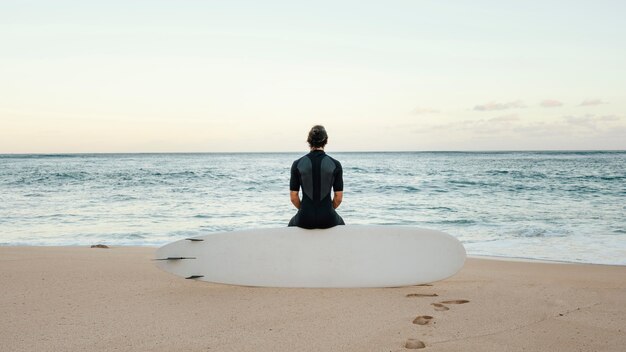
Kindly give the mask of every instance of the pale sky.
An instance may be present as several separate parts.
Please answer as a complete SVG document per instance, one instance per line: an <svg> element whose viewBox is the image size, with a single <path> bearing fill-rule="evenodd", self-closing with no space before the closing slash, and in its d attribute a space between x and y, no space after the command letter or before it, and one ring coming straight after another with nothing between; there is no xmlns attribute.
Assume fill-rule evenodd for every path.
<svg viewBox="0 0 626 352"><path fill-rule="evenodd" d="M329 134L329 151L626 149L626 2L622 1L345 1L247 1L173 0L125 1L1 0L0 5L0 153L298 151L306 150L306 135L312 124L325 124Z"/></svg>

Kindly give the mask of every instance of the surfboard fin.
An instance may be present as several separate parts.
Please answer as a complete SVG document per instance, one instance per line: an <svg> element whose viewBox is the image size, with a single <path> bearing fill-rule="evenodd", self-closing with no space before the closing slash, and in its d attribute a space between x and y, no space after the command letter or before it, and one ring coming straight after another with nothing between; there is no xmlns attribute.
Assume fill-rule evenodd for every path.
<svg viewBox="0 0 626 352"><path fill-rule="evenodd" d="M185 239L193 242L200 241L204 241L204 239L191 238L187 238Z"/></svg>
<svg viewBox="0 0 626 352"><path fill-rule="evenodd" d="M152 260L177 260L192 259L196 259L196 257L169 257L165 258L157 258Z"/></svg>
<svg viewBox="0 0 626 352"><path fill-rule="evenodd" d="M191 276L184 278L187 279L195 279L204 277L204 275L191 275Z"/></svg>

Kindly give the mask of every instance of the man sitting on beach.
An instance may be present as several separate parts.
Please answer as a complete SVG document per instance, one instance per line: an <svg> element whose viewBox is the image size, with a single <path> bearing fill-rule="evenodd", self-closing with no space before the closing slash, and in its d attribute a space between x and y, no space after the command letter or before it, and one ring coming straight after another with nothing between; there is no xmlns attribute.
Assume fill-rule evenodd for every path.
<svg viewBox="0 0 626 352"><path fill-rule="evenodd" d="M328 139L327 133L324 127L316 124L310 131L307 140L311 152L293 162L291 169L290 188L290 197L293 204L298 210L297 214L291 219L288 226L296 226L309 229L318 228L328 228L338 225L345 225L343 219L334 211L342 203L343 189L342 167L340 162L329 156L324 152L324 147L327 143ZM299 197L300 188L302 188L302 201ZM331 189L335 192L331 200Z"/></svg>

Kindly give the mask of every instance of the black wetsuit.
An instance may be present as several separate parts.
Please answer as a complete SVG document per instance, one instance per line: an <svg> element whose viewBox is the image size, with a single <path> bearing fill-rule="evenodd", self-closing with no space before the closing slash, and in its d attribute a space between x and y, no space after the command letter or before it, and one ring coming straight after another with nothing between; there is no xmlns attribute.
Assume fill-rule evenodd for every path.
<svg viewBox="0 0 626 352"><path fill-rule="evenodd" d="M329 228L338 225L344 225L344 221L336 212L332 205L331 188L335 192L339 192L343 191L342 167L338 161L325 154L323 150L315 150L295 161L291 167L290 191L299 191L300 187L302 188L302 197L301 206L298 212L289 222L289 226L295 226L312 229L315 228Z"/></svg>

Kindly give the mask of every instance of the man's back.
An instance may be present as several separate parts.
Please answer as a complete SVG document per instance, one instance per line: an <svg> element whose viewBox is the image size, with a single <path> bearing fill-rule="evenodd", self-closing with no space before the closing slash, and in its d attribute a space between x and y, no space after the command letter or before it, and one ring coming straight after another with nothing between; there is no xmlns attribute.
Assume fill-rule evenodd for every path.
<svg viewBox="0 0 626 352"><path fill-rule="evenodd" d="M291 170L290 190L295 193L302 187L302 197L301 206L298 212L289 225L307 228L327 228L343 224L343 221L336 212L333 206L333 200L331 196L331 191L338 192L343 192L343 186L342 167L340 162L329 156L322 150L313 150L308 154L293 162Z"/></svg>

